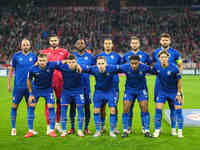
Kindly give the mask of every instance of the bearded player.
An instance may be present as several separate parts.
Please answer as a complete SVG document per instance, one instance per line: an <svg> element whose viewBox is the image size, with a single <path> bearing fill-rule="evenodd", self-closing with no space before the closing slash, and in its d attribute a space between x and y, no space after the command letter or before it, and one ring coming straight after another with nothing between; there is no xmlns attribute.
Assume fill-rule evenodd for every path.
<svg viewBox="0 0 200 150"><path fill-rule="evenodd" d="M59 47L59 43L60 41L58 36L56 35L52 35L49 37L49 41L50 47L44 50L43 49L41 53L46 54L48 58L48 61L58 61L66 59L69 55L69 53L66 49L62 48ZM56 112L56 124L55 129L56 129L60 132L61 132L60 123L59 125L60 120L60 116L61 108L60 101L62 89L63 83L63 78L61 72L57 70L54 70L53 77L52 79L53 87L56 97L56 105L57 103ZM49 120L49 113L48 108L46 103L45 108L45 113L47 124L47 135L48 135L50 131Z"/></svg>

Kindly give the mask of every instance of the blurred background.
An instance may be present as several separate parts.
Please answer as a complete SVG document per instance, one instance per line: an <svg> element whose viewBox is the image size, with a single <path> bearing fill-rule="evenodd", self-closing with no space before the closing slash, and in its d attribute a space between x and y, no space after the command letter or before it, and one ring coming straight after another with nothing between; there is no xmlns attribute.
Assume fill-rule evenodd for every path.
<svg viewBox="0 0 200 150"><path fill-rule="evenodd" d="M151 54L153 50L160 47L159 42L160 33L167 32L172 36L172 47L176 48L182 55L186 67L195 67L200 60L200 27L199 23L200 17L200 0L119 0L38 0L0 0L0 64L9 64L11 58L14 52L20 50L20 43L23 37L31 40L32 44L32 50L36 52L48 47L48 36L52 34L56 34L60 37L61 41L60 45L70 51L72 51L76 40L82 38L87 42L87 48L89 49L95 54L103 49L102 43L104 38L111 37L114 41L115 46L114 50L118 52L122 55L129 50L129 38L133 35L138 36L141 40L141 49Z"/></svg>

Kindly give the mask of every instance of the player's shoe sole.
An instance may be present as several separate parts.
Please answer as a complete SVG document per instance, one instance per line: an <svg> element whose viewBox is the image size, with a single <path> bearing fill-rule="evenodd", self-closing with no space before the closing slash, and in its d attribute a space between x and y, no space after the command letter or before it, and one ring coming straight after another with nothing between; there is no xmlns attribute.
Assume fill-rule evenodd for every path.
<svg viewBox="0 0 200 150"><path fill-rule="evenodd" d="M93 137L97 137L101 136L101 132L100 131L96 132L93 136Z"/></svg>
<svg viewBox="0 0 200 150"><path fill-rule="evenodd" d="M62 132L60 136L63 137L67 136L67 132Z"/></svg>
<svg viewBox="0 0 200 150"><path fill-rule="evenodd" d="M84 134L89 135L91 134L91 131L87 129L85 129L84 132Z"/></svg>
<svg viewBox="0 0 200 150"><path fill-rule="evenodd" d="M72 128L66 133L70 134L74 134L75 133L75 129L73 128Z"/></svg>

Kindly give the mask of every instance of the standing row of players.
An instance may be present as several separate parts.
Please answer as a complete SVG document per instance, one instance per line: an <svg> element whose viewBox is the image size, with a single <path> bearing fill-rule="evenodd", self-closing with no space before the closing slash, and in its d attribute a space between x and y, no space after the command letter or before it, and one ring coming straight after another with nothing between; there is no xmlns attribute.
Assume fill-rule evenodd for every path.
<svg viewBox="0 0 200 150"><path fill-rule="evenodd" d="M90 85L89 74L95 75L96 80L95 91L93 100L94 106L94 118L96 129L95 137L100 136L105 129L105 106L107 102L110 108L110 136L115 137L118 132L117 127L117 105L119 97L119 80L118 73L125 73L127 77L126 82L126 87L124 95L124 107L122 116L123 128L122 137L127 137L132 131L132 127L133 109L136 98L138 99L141 110L142 130L145 136L150 137L151 135L149 130L150 118L148 110L148 92L145 77L146 73L150 73L157 74L156 83L154 93L154 99L156 103L155 124L155 128L154 137L158 137L160 134L162 115L162 107L167 99L171 112L170 116L171 120L172 135L177 135L176 130L176 125L178 122L178 137L183 137L182 133L183 123L183 118L181 106L182 102L182 89L180 72L182 71L182 64L179 52L170 47L171 39L169 34L163 33L160 38L161 48L154 51L152 60L148 54L140 50L140 40L136 37L132 37L130 41L131 51L125 54L123 58L112 50L113 44L111 39L104 39L104 51L95 57L85 51L86 46L84 40L78 40L76 43L77 52L73 52L73 55L69 55L67 51L58 47L59 41L57 36L50 37L49 42L51 47L42 51L38 58L33 53L29 52L30 48L30 43L27 39L22 41L22 50L13 56L12 66L8 76L8 89L11 91L10 81L14 70L15 72L15 86L13 92L13 102L11 110L11 116L12 128L11 135L16 135L16 130L15 125L16 121L17 107L24 95L28 105L28 121L29 131L24 137L30 137L38 133L33 130L34 110L39 97L44 97L46 101L47 134L55 138L54 125L58 131L62 132L61 136L75 133L74 123L77 107L78 115L78 135L82 136L92 133L88 130L88 126L90 119ZM71 129L67 132L66 129L67 113L69 103L71 105L70 110ZM55 118L53 88L56 95L57 110ZM82 129L84 119L85 121L85 128L83 134ZM62 129L59 127L60 117ZM155 62L154 67L149 67ZM27 75L28 73L28 79L26 84ZM50 61L58 61L56 62L47 62ZM33 64L37 61L37 65ZM84 72L79 74L79 71ZM55 124L55 119L56 117L56 127ZM123 65L123 63L128 63Z"/></svg>

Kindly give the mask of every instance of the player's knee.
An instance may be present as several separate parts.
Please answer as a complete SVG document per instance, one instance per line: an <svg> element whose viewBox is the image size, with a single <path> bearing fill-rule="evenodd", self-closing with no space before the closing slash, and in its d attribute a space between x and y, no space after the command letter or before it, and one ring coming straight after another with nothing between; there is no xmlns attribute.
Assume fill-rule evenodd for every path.
<svg viewBox="0 0 200 150"><path fill-rule="evenodd" d="M18 106L18 104L13 103L12 106L12 108L17 108Z"/></svg>
<svg viewBox="0 0 200 150"><path fill-rule="evenodd" d="M27 105L30 107L35 107L36 105L36 103L32 103L32 104Z"/></svg>
<svg viewBox="0 0 200 150"><path fill-rule="evenodd" d="M175 105L175 109L177 110L178 109L182 109L182 106L180 105Z"/></svg>
<svg viewBox="0 0 200 150"><path fill-rule="evenodd" d="M110 113L112 114L116 114L116 110L115 107L110 107Z"/></svg>
<svg viewBox="0 0 200 150"><path fill-rule="evenodd" d="M54 108L54 104L48 104L48 108Z"/></svg>
<svg viewBox="0 0 200 150"><path fill-rule="evenodd" d="M95 108L94 111L95 115L97 113L100 113L100 108Z"/></svg>
<svg viewBox="0 0 200 150"><path fill-rule="evenodd" d="M124 105L123 111L124 113L128 113L129 111L129 109L127 105Z"/></svg>

